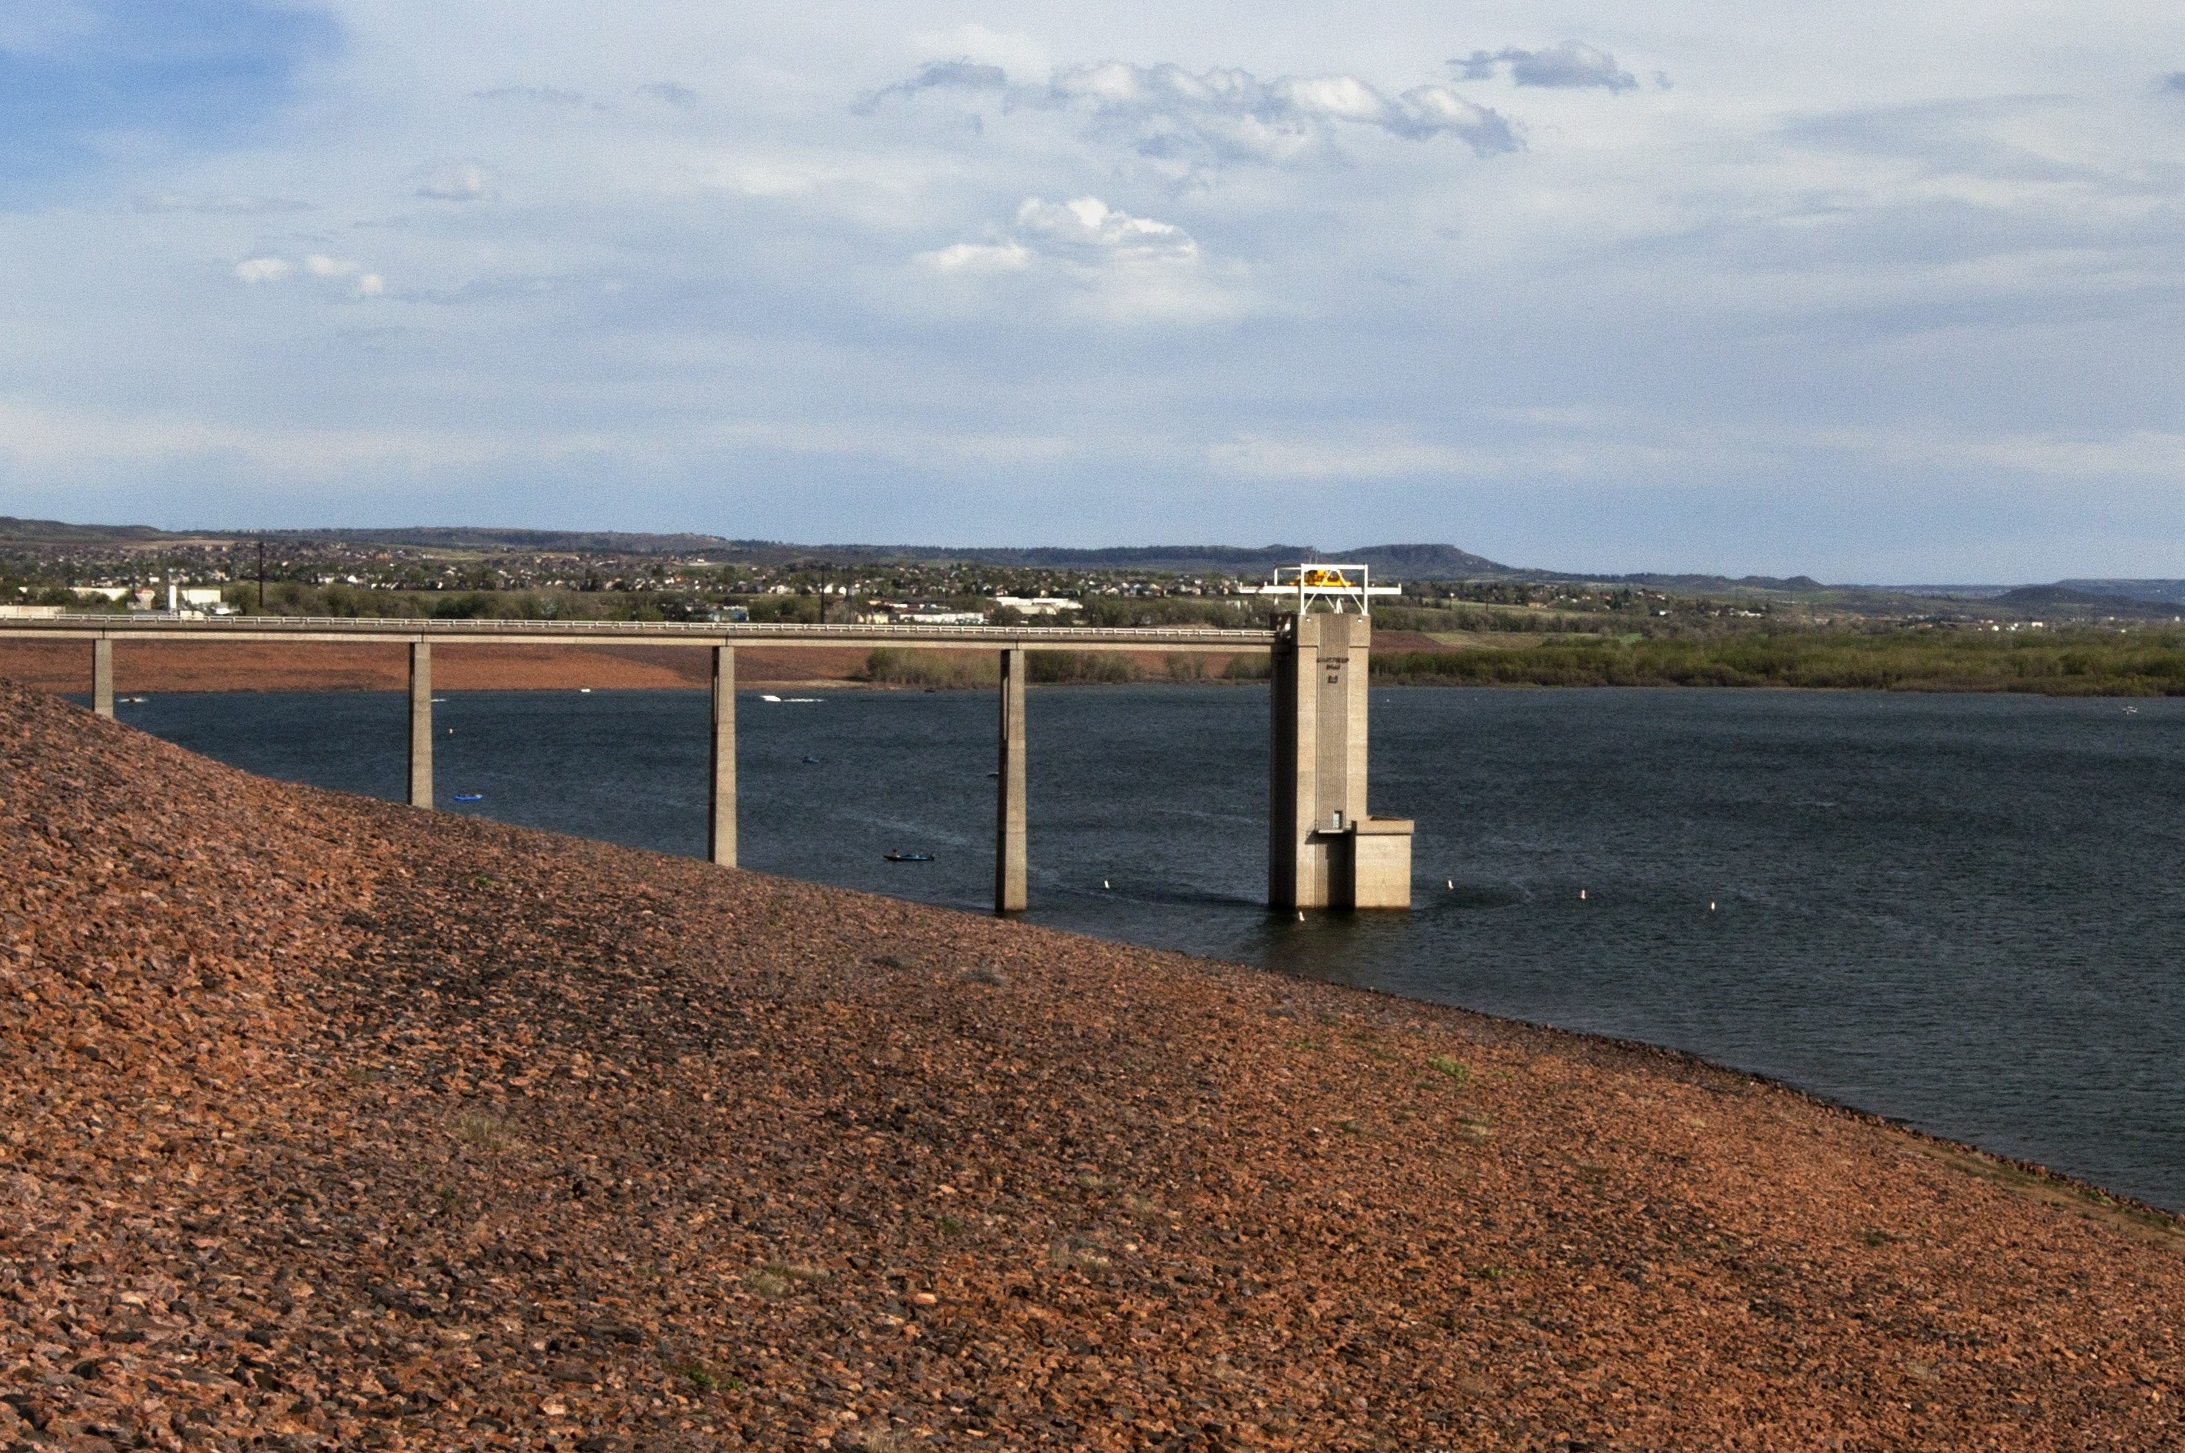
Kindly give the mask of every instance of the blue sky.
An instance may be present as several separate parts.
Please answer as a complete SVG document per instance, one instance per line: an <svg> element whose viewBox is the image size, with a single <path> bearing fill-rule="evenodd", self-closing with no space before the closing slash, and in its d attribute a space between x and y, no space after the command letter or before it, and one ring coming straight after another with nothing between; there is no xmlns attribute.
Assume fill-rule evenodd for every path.
<svg viewBox="0 0 2185 1453"><path fill-rule="evenodd" d="M1240 24L1234 5L855 4L808 9L652 4L13 0L0 27L0 513L189 526L445 523L695 530L790 539L1062 544L1448 541L1510 562L1576 569L1759 571L1898 582L2185 573L2185 13L2172 6L1877 5L1275 3Z"/></svg>

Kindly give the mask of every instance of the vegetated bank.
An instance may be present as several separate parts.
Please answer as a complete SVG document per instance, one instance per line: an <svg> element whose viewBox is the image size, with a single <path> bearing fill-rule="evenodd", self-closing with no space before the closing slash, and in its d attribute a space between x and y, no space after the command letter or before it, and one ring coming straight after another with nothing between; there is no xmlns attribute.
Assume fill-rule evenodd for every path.
<svg viewBox="0 0 2185 1453"><path fill-rule="evenodd" d="M771 1448L2036 1449L2179 1446L2185 1237L2168 1217L1685 1058L1180 956L255 779L42 696L0 686L0 1444L10 1447Z"/></svg>
<svg viewBox="0 0 2185 1453"><path fill-rule="evenodd" d="M1577 637L1504 648L1378 652L1370 660L1374 679L1392 684L1465 685L1779 687L2140 696L2185 694L2185 632L2080 630L1992 632L1964 630L1742 632L1709 639Z"/></svg>

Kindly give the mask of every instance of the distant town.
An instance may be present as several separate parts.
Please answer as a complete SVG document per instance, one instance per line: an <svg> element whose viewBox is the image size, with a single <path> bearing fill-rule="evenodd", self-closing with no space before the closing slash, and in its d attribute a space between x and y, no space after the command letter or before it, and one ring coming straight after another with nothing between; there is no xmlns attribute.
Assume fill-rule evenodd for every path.
<svg viewBox="0 0 2185 1453"><path fill-rule="evenodd" d="M1255 624L1282 606L1260 590L1274 566L1308 557L1360 561L1403 594L1375 611L1385 627L1442 634L1521 633L1530 636L1709 637L1742 630L1941 627L1999 630L2172 625L2185 606L2185 583L2170 581L2061 582L2056 585L1886 588L1824 585L1810 579L1640 575L1594 578L1509 567L1449 546L1378 546L1325 557L1307 547L1093 550L962 550L862 545L803 546L692 535L625 535L464 529L197 534L0 519L0 612L21 616L94 611L307 616L668 620L673 621L1019 623L1058 619L1097 625Z"/></svg>

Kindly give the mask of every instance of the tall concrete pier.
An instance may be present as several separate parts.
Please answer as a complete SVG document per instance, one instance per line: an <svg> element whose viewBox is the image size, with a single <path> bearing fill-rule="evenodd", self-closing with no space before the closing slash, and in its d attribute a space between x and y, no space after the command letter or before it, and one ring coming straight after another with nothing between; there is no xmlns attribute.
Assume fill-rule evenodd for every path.
<svg viewBox="0 0 2185 1453"><path fill-rule="evenodd" d="M737 805L735 707L735 647L727 645L712 647L710 782L708 814L709 857L713 864L730 867L737 866Z"/></svg>
<svg viewBox="0 0 2185 1453"><path fill-rule="evenodd" d="M96 714L107 719L115 718L113 655L113 641L102 635L93 641L93 706Z"/></svg>
<svg viewBox="0 0 2185 1453"><path fill-rule="evenodd" d="M409 645L408 801L411 806L429 809L434 805L433 771L431 645L430 641L414 640Z"/></svg>
<svg viewBox="0 0 2185 1453"><path fill-rule="evenodd" d="M1279 617L1272 659L1268 900L1271 906L1286 908L1409 908L1413 825L1410 820L1373 818L1367 808L1369 619L1361 615L1307 613Z"/></svg>
<svg viewBox="0 0 2185 1453"><path fill-rule="evenodd" d="M996 913L1020 912L1028 907L1028 842L1025 690L1028 673L1028 652L1020 647L1000 651L995 897Z"/></svg>

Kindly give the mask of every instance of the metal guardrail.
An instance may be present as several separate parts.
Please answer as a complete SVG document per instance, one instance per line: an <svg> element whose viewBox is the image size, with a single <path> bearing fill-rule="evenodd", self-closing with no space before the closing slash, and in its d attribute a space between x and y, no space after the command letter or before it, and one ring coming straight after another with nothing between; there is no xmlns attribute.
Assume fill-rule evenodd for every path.
<svg viewBox="0 0 2185 1453"><path fill-rule="evenodd" d="M503 637L519 639L687 639L693 644L836 644L862 646L890 643L997 648L1010 645L1063 648L1101 646L1148 650L1168 646L1267 648L1278 638L1273 630L1202 627L1134 627L796 624L729 622L562 621L557 620L238 616L205 618L81 613L51 617L0 620L0 636L191 636L352 638L356 640Z"/></svg>

